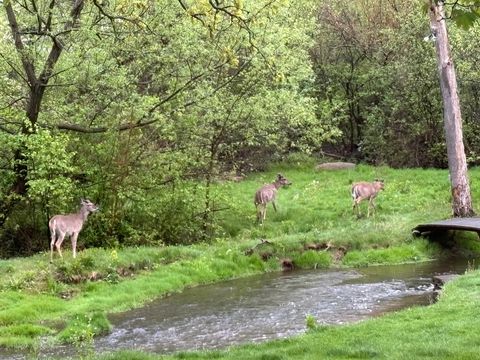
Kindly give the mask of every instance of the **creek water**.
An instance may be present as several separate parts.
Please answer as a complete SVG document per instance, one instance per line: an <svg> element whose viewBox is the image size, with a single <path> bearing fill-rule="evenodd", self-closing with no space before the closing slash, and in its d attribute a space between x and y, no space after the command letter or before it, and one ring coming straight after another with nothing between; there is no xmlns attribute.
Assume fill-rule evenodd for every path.
<svg viewBox="0 0 480 360"><path fill-rule="evenodd" d="M318 324L340 324L354 322L411 306L431 304L433 300L432 276L443 274L463 274L469 263L464 259L450 259L425 263L394 266L379 266L348 270L315 270L268 274L186 289L181 293L154 301L141 308L108 316L114 327L111 333L94 341L95 352L102 352L123 349L135 349L158 353L169 353L177 351L221 348L236 344L256 342L292 336L306 331L306 316L312 315ZM44 357L73 355L74 349L62 346L40 353Z"/></svg>

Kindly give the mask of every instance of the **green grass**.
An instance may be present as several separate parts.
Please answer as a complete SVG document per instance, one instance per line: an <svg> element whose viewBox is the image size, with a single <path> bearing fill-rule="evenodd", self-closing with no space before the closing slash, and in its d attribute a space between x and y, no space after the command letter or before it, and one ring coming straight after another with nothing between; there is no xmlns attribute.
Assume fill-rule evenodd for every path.
<svg viewBox="0 0 480 360"><path fill-rule="evenodd" d="M448 175L445 170L422 169L398 170L382 167L357 166L354 170L325 171L317 172L311 167L291 165L277 167L266 173L253 174L240 183L226 182L218 183L214 190L220 198L228 198L229 209L219 213L219 232L209 243L187 246L151 247L134 247L119 249L88 249L80 252L76 259L71 259L71 252L65 249L64 259L56 258L50 265L48 252L28 258L0 260L0 347L36 349L41 338L47 337L47 343L88 341L93 336L109 331L110 325L105 315L109 312L123 311L140 306L152 299L181 291L186 287L271 271L280 271L282 259L290 259L297 268L352 267L428 260L441 254L440 246L411 236L411 229L421 222L449 217L451 211ZM352 182L383 177L387 189L378 195L376 216L358 218L352 214L350 188ZM294 184L279 190L277 199L278 213L268 206L266 223L262 226L255 224L254 192L258 187L273 180L279 171ZM364 347L354 346L352 352L338 357L372 356L377 351L364 341ZM293 339L265 346L263 358L280 356L268 346L295 347ZM479 247L469 235L461 236L459 243L471 253L478 253ZM305 338L329 334L335 338L335 328L327 328ZM472 192L474 199L480 192L473 181ZM473 169L470 176L474 178L480 171ZM345 257L338 251L342 248L346 251ZM366 202L361 209L366 214ZM343 351L350 351L346 344Z"/></svg>
<svg viewBox="0 0 480 360"><path fill-rule="evenodd" d="M256 175L239 184L229 184L219 190L223 191L228 188L231 199L231 210L222 214L222 226L227 235L242 238L273 238L287 234L291 234L324 240L342 241L360 247L367 247L375 244L380 245L390 242L402 242L406 237L405 231L423 221L448 217L451 212L448 173L444 170L396 170L384 167L376 168L365 166L358 166L353 170L325 171L316 172L311 169L275 169L270 172ZM351 183L363 180L370 181L377 177L384 178L386 185L386 190L380 193L376 201L377 207L376 215L372 218L363 217L358 220L352 213L352 205L350 193ZM277 199L278 209L276 214L270 205L267 211L267 220L263 227L253 226L255 219L255 213L253 205L253 195L256 189L265 183L272 181L279 170L294 184L279 190ZM361 203L362 214L366 214L366 203ZM359 239L355 243L352 239Z"/></svg>

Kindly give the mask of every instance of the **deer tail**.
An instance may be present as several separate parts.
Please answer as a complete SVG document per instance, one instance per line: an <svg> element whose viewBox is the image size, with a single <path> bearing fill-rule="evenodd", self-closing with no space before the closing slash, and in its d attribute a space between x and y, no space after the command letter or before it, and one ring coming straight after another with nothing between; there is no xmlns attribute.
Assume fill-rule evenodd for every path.
<svg viewBox="0 0 480 360"><path fill-rule="evenodd" d="M351 194L354 201L355 200L359 197L357 196L359 196L358 191L356 186L352 186Z"/></svg>
<svg viewBox="0 0 480 360"><path fill-rule="evenodd" d="M49 222L49 229L51 233L52 234L55 230L56 225L56 221L55 217L52 217Z"/></svg>

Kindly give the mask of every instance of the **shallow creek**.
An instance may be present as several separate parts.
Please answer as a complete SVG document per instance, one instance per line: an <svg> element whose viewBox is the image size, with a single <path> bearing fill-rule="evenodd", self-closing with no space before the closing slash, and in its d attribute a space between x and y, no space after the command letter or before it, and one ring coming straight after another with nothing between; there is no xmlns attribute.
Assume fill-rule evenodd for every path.
<svg viewBox="0 0 480 360"><path fill-rule="evenodd" d="M302 333L306 330L306 315L314 316L318 324L340 324L354 322L415 305L429 305L433 300L432 276L442 274L463 273L469 264L466 259L453 259L426 263L395 266L378 266L360 269L295 271L284 273L273 273L187 289L181 293L157 300L142 308L108 316L114 327L110 335L94 340L95 352L112 351L122 349L136 349L150 352L163 353L186 350L223 348L230 345L263 341L271 339L283 338ZM60 357L73 354L71 347L58 347L41 355Z"/></svg>

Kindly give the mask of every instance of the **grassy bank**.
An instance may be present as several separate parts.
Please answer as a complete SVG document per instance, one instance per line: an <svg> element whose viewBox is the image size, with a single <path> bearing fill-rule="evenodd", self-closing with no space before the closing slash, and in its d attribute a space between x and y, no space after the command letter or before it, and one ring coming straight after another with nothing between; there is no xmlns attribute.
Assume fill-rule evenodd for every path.
<svg viewBox="0 0 480 360"><path fill-rule="evenodd" d="M440 248L421 239L414 239L409 231L420 222L448 217L450 213L450 197L447 171L438 170L399 170L359 166L353 170L315 172L312 165L305 166L290 163L266 173L253 175L241 182L219 182L214 189L219 197L228 199L229 209L221 212L218 236L207 244L172 247L109 249L88 249L80 252L75 260L67 250L63 260L58 258L50 265L47 252L33 257L0 261L0 346L36 350L41 338L52 344L65 341L79 344L88 342L93 336L110 331L106 313L120 311L140 306L151 299L180 291L186 287L264 272L282 270L282 263L287 262L301 268L359 266L427 260L440 254ZM350 184L355 181L370 180L383 177L387 189L378 196L376 217L358 219L351 213ZM273 180L277 172L282 172L294 185L279 191L277 214L268 208L266 225L256 226L253 194L256 188ZM467 234L462 240L465 246L473 243ZM473 182L472 189L474 199L478 191ZM361 211L367 212L364 203ZM479 173L474 169L472 177Z"/></svg>

